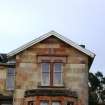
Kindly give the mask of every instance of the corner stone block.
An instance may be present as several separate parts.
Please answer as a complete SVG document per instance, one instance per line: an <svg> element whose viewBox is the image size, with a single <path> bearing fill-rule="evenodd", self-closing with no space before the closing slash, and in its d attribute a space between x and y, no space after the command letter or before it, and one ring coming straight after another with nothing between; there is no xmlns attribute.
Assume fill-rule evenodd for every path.
<svg viewBox="0 0 105 105"><path fill-rule="evenodd" d="M16 89L15 94L15 98L20 98L18 99L24 98L24 94L25 90L23 89Z"/></svg>

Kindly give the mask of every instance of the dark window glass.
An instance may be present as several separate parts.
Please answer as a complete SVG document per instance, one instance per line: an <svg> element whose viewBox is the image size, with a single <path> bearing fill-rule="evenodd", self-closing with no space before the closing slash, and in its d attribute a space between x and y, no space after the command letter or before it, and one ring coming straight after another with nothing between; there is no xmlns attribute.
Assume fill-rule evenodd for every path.
<svg viewBox="0 0 105 105"><path fill-rule="evenodd" d="M34 101L30 101L29 100L28 105L34 105Z"/></svg>
<svg viewBox="0 0 105 105"><path fill-rule="evenodd" d="M67 105L74 105L74 103L72 102L67 102Z"/></svg>

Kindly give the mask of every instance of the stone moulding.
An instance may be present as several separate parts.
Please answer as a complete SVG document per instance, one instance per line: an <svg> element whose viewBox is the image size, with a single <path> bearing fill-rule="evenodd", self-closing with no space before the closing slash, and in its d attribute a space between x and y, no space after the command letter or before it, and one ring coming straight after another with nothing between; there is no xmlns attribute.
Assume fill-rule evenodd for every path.
<svg viewBox="0 0 105 105"><path fill-rule="evenodd" d="M25 97L36 96L65 96L70 97L77 98L77 93L74 91L73 91L66 89L32 89L34 90L29 90L25 91Z"/></svg>

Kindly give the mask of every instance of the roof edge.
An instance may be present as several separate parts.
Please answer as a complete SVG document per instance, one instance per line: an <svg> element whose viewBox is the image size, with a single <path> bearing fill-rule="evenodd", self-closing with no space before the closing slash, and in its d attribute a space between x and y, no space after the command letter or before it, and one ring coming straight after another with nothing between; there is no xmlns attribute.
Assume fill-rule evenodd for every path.
<svg viewBox="0 0 105 105"><path fill-rule="evenodd" d="M17 54L22 51L30 47L35 44L36 44L41 41L53 35L54 36L60 39L66 43L77 49L82 52L94 59L95 55L95 54L85 48L83 48L74 42L70 40L65 37L54 31L51 31L33 40L18 48L12 51L7 54L8 58L9 58L16 55Z"/></svg>

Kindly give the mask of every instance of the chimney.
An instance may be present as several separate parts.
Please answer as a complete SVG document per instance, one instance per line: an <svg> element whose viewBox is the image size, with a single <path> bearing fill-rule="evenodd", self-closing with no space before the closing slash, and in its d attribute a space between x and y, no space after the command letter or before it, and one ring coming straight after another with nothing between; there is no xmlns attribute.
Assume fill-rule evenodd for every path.
<svg viewBox="0 0 105 105"><path fill-rule="evenodd" d="M79 45L83 48L85 48L85 45Z"/></svg>

